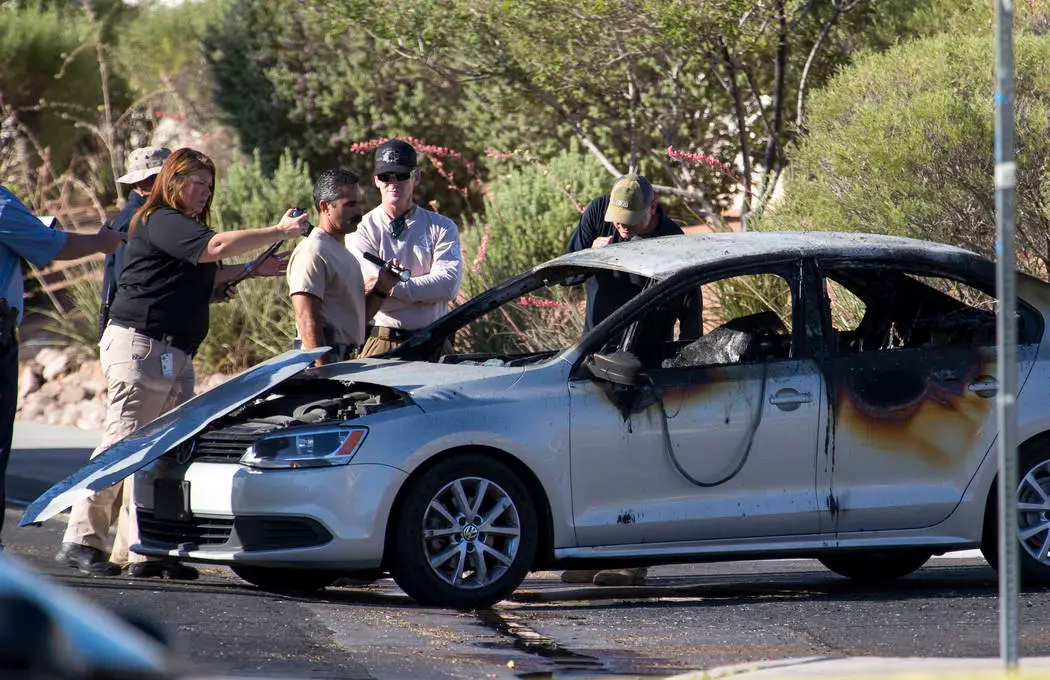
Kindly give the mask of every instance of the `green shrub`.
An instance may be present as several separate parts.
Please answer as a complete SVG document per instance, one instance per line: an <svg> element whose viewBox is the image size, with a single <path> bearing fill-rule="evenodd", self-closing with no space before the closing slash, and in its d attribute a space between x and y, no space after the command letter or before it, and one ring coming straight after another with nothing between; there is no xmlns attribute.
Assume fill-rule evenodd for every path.
<svg viewBox="0 0 1050 680"><path fill-rule="evenodd" d="M80 145L91 142L92 134L87 128L75 125L72 119L84 119L95 123L103 98L95 49L86 49L71 55L92 37L92 24L83 12L30 7L3 11L3 19L0 23L0 89L5 107L18 112L17 118L48 153L48 158L59 174L65 170ZM42 162L34 147L27 145L31 157L25 159L30 165L29 171ZM120 85L120 77L111 75L118 105L124 98ZM0 157L9 152L9 148L0 150ZM24 159L13 159L17 163Z"/></svg>
<svg viewBox="0 0 1050 680"><path fill-rule="evenodd" d="M911 42L884 54L868 57L847 68L811 100L809 133L792 153L792 167L786 183L784 202L769 212L761 227L868 232L913 236L962 246L992 256L995 237L993 134L994 53L991 38L947 36ZM1050 191L1047 167L1050 152L1050 74L1044 66L1050 59L1050 36L1021 36L1016 43L1017 243L1021 265L1031 271L1045 270L1045 236L1050 213L1045 207Z"/></svg>
<svg viewBox="0 0 1050 680"><path fill-rule="evenodd" d="M582 211L592 199L607 192L611 186L610 175L591 155L580 152L575 145L547 163L533 162L513 170L495 180L486 188L484 222L472 225L461 234L465 253L465 290L471 297L493 284L524 271L562 253Z"/></svg>
<svg viewBox="0 0 1050 680"><path fill-rule="evenodd" d="M65 300L65 304L60 303L57 297L52 297L50 307L32 306L29 311L41 314L48 319L42 329L60 338L64 344L81 348L90 356L97 358L99 354L98 339L98 316L102 295L101 286L103 265L101 260L91 259L62 271L67 285L58 294Z"/></svg>
<svg viewBox="0 0 1050 680"><path fill-rule="evenodd" d="M231 372L242 370L290 348L295 334L294 316L284 276L247 280L238 286L239 295L228 302L212 305L209 334L198 352L197 364L202 374L218 371ZM213 206L213 223L217 231L248 229L274 225L288 208L295 206L306 208L311 206L312 182L308 167L303 163L295 161L287 153L281 156L272 176L264 172L259 156L238 160L220 177ZM296 243L286 243L287 250ZM244 261L252 256L237 259Z"/></svg>

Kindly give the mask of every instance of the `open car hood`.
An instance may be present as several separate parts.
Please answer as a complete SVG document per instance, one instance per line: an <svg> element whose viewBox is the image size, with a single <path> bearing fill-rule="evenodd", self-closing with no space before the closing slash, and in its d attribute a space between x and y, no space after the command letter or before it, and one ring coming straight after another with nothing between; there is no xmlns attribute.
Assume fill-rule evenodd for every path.
<svg viewBox="0 0 1050 680"><path fill-rule="evenodd" d="M21 526L47 520L78 501L121 481L155 460L173 447L195 435L211 422L223 416L307 367L329 348L316 348L309 350L293 350L274 357L247 370L216 387L198 395L154 420L106 449L75 473L55 484L29 505L19 522Z"/></svg>

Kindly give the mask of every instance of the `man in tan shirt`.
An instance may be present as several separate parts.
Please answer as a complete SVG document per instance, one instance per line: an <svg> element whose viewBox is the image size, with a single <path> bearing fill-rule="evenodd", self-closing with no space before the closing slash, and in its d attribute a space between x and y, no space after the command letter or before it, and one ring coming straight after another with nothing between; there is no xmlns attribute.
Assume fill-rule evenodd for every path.
<svg viewBox="0 0 1050 680"><path fill-rule="evenodd" d="M319 215L319 224L295 249L290 259L286 275L292 300L298 333L304 349L325 346L334 348L314 362L318 365L346 359L350 353L365 342L366 322L376 313L382 301L399 279L389 267L380 270L366 282L356 259L345 247L344 238L355 231L362 216L361 199L358 175L339 168L326 171L319 176L314 185L313 200Z"/></svg>

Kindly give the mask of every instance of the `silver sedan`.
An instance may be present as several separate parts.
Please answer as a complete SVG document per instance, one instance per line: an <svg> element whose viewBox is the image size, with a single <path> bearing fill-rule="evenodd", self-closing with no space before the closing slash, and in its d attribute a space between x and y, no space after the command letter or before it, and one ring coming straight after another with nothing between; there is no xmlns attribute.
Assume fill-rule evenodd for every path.
<svg viewBox="0 0 1050 680"><path fill-rule="evenodd" d="M811 556L839 574L859 579L897 578L916 570L933 554L979 546L995 565L996 394L994 266L987 260L958 248L901 238L825 233L748 233L658 238L567 254L492 288L419 333L385 358L350 361L305 371L317 352L283 354L190 401L122 441L30 506L22 522L39 521L85 495L134 473L141 553L230 565L242 578L269 590L319 589L345 576L368 579L388 574L419 602L458 607L486 607L509 595L532 569L636 566L695 561ZM1025 579L1050 582L1050 365L1044 345L1050 286L1022 275L1018 283L1018 365L1021 476L1017 525ZM585 333L583 285L592 277L629 278L644 289ZM703 305L682 304L691 295Z"/></svg>

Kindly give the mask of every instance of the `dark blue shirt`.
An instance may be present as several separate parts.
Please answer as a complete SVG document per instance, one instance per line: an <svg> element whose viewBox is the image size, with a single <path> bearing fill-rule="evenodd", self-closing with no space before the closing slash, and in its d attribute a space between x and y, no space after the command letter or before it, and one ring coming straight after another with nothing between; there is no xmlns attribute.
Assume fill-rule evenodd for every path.
<svg viewBox="0 0 1050 680"><path fill-rule="evenodd" d="M584 332L589 331L643 290L649 282L649 278L618 271L602 271L589 278L586 282L587 302ZM613 224L604 220L609 201L609 196L601 196L592 201L583 213L566 249L566 253L590 248L597 237L612 236L610 244L624 242ZM682 339L694 339L700 336L700 307L698 294L683 295L680 308L663 323L645 325L664 341L671 339L675 318L680 317ZM634 238L650 238L673 235L680 235L684 233L678 224L666 216L659 204L657 210L658 225L650 234Z"/></svg>
<svg viewBox="0 0 1050 680"><path fill-rule="evenodd" d="M114 254L106 255L104 268L101 303L99 314L99 340L109 320L109 310L115 298L120 275L123 269L125 245L121 245ZM145 202L146 198L133 190L129 195L125 206L111 224L110 228L119 232L126 237L132 217Z"/></svg>

